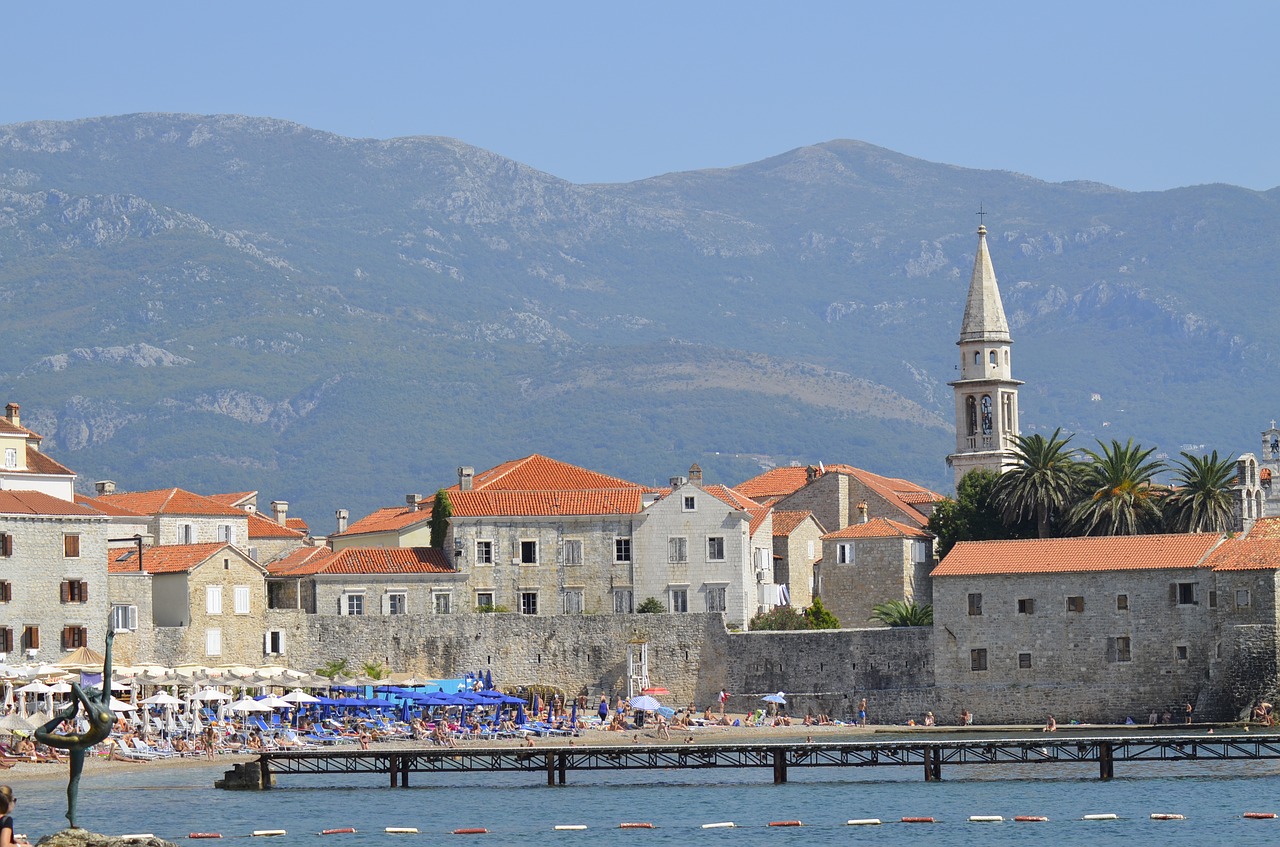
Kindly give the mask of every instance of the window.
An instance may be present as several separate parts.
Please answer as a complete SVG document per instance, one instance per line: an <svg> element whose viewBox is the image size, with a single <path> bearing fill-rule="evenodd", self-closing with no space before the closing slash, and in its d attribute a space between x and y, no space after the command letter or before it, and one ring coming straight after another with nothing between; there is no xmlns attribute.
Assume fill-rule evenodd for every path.
<svg viewBox="0 0 1280 847"><path fill-rule="evenodd" d="M6 581L0 581L0 603L7 603L12 602L12 587L10 582Z"/></svg>
<svg viewBox="0 0 1280 847"><path fill-rule="evenodd" d="M994 366L998 364L997 353L994 351L989 351L989 363Z"/></svg>
<svg viewBox="0 0 1280 847"><path fill-rule="evenodd" d="M65 650L73 650L87 645L87 628L80 626L68 626L63 628L62 637L62 648Z"/></svg>
<svg viewBox="0 0 1280 847"><path fill-rule="evenodd" d="M476 543L476 560L477 564L482 564L489 565L493 564L493 542L489 540L478 540Z"/></svg>
<svg viewBox="0 0 1280 847"><path fill-rule="evenodd" d="M12 628L6 627L0 627L0 652L7 653L13 652L14 648L13 632Z"/></svg>
<svg viewBox="0 0 1280 847"><path fill-rule="evenodd" d="M723 561L725 558L725 539L722 537L708 537L707 559L713 561Z"/></svg>
<svg viewBox="0 0 1280 847"><path fill-rule="evenodd" d="M233 528L231 524L220 524L218 527L218 541L228 543L234 543L235 541Z"/></svg>
<svg viewBox="0 0 1280 847"><path fill-rule="evenodd" d="M451 593L447 592L433 592L432 596L433 604L433 613L439 615L446 615L451 613Z"/></svg>
<svg viewBox="0 0 1280 847"><path fill-rule="evenodd" d="M633 592L630 590L613 590L614 614L629 614L633 612Z"/></svg>
<svg viewBox="0 0 1280 847"><path fill-rule="evenodd" d="M1032 654L1028 652L1022 652L1018 654L1018 669L1030 669L1032 666Z"/></svg>
<svg viewBox="0 0 1280 847"><path fill-rule="evenodd" d="M726 601L727 586L708 586L706 590L706 603L708 612L725 612L727 604Z"/></svg>
<svg viewBox="0 0 1280 847"><path fill-rule="evenodd" d="M205 640L205 652L207 656L218 656L222 655L221 629L206 629Z"/></svg>
<svg viewBox="0 0 1280 847"><path fill-rule="evenodd" d="M233 598L234 614L241 615L246 615L250 613L250 586L233 586Z"/></svg>
<svg viewBox="0 0 1280 847"><path fill-rule="evenodd" d="M1237 589L1235 593L1236 599L1236 605L1238 608L1250 606L1250 593L1248 589Z"/></svg>
<svg viewBox="0 0 1280 847"><path fill-rule="evenodd" d="M538 542L535 540L525 540L520 542L519 564L538 564Z"/></svg>
<svg viewBox="0 0 1280 847"><path fill-rule="evenodd" d="M615 539L615 562L628 562L632 561L632 556L631 539L628 537L619 537Z"/></svg>
<svg viewBox="0 0 1280 847"><path fill-rule="evenodd" d="M1017 600L1017 610L1019 614L1025 614L1027 615L1034 614L1034 598L1026 598Z"/></svg>
<svg viewBox="0 0 1280 847"><path fill-rule="evenodd" d="M0 533L0 556L9 557L13 556L13 536L7 533Z"/></svg>
<svg viewBox="0 0 1280 847"><path fill-rule="evenodd" d="M814 541L811 539L807 541L807 558L814 559L815 547Z"/></svg>
<svg viewBox="0 0 1280 847"><path fill-rule="evenodd" d="M1189 657L1189 647L1186 645L1176 645L1176 657L1178 661L1187 661Z"/></svg>
<svg viewBox="0 0 1280 847"><path fill-rule="evenodd" d="M190 544L194 543L194 530L191 524L181 523L176 526L176 544Z"/></svg>
<svg viewBox="0 0 1280 847"><path fill-rule="evenodd" d="M1084 609L1084 598L1081 596L1069 596L1067 599L1067 611L1073 613L1081 613Z"/></svg>
<svg viewBox="0 0 1280 847"><path fill-rule="evenodd" d="M61 583L60 595L62 603L84 603L88 601L88 590L87 582L76 580L66 580Z"/></svg>
<svg viewBox="0 0 1280 847"><path fill-rule="evenodd" d="M206 600L206 613L210 615L218 615L222 614L222 585L210 585L205 588Z"/></svg>
<svg viewBox="0 0 1280 847"><path fill-rule="evenodd" d="M915 540L911 542L911 561L916 564L928 562L931 558L930 543L925 540Z"/></svg>
<svg viewBox="0 0 1280 847"><path fill-rule="evenodd" d="M126 605L120 604L112 606L111 615L111 624L113 632L124 632L137 630L137 607L133 605Z"/></svg>
<svg viewBox="0 0 1280 847"><path fill-rule="evenodd" d="M407 613L407 592L403 591L389 591L383 595L383 613L386 615L403 615Z"/></svg>
<svg viewBox="0 0 1280 847"><path fill-rule="evenodd" d="M1196 605L1196 583L1192 582L1183 582L1174 584L1174 598L1177 605Z"/></svg>
<svg viewBox="0 0 1280 847"><path fill-rule="evenodd" d="M1208 604L1210 608L1217 608L1217 590L1208 590Z"/></svg>
<svg viewBox="0 0 1280 847"><path fill-rule="evenodd" d="M80 555L80 536L77 534L64 534L64 558L78 558Z"/></svg>
<svg viewBox="0 0 1280 847"><path fill-rule="evenodd" d="M672 589L670 592L670 610L674 613L688 613L688 593L687 589Z"/></svg>
<svg viewBox="0 0 1280 847"><path fill-rule="evenodd" d="M1127 594L1117 594L1116 607L1117 611L1129 611L1129 603Z"/></svg>
<svg viewBox="0 0 1280 847"><path fill-rule="evenodd" d="M38 650L40 646L40 635L38 626L26 626L24 628L21 640L21 647L25 650Z"/></svg>
<svg viewBox="0 0 1280 847"><path fill-rule="evenodd" d="M987 649L983 648L971 649L971 671L986 671L988 658Z"/></svg>
<svg viewBox="0 0 1280 847"><path fill-rule="evenodd" d="M5 452L4 459L6 468L17 468L18 462L18 452L16 448L5 448Z"/></svg>
<svg viewBox="0 0 1280 847"><path fill-rule="evenodd" d="M476 595L476 608L479 610L491 610L495 607L494 598L494 594L490 592L478 592Z"/></svg>
<svg viewBox="0 0 1280 847"><path fill-rule="evenodd" d="M563 592L562 613L568 615L582 614L584 602L584 591L580 589L568 589Z"/></svg>
<svg viewBox="0 0 1280 847"><path fill-rule="evenodd" d="M1132 662L1131 639L1128 635L1110 639L1111 645L1111 656L1109 657L1112 662Z"/></svg>
<svg viewBox="0 0 1280 847"><path fill-rule="evenodd" d="M285 654L285 634L283 630L270 630L264 634L264 655L281 655Z"/></svg>
<svg viewBox="0 0 1280 847"><path fill-rule="evenodd" d="M682 510L687 512L696 510L696 500L695 496L689 495L683 496L682 506Z"/></svg>
<svg viewBox="0 0 1280 847"><path fill-rule="evenodd" d="M982 593L968 593L968 614L971 616L982 616Z"/></svg>
<svg viewBox="0 0 1280 847"><path fill-rule="evenodd" d="M583 564L583 541L574 539L564 541L564 564L568 566Z"/></svg>
<svg viewBox="0 0 1280 847"><path fill-rule="evenodd" d="M668 540L668 559L669 563L684 563L688 561L687 552L687 539L684 537L670 537Z"/></svg>
<svg viewBox="0 0 1280 847"><path fill-rule="evenodd" d="M520 596L520 612L522 615L535 616L538 614L538 596L537 592L522 592Z"/></svg>
<svg viewBox="0 0 1280 847"><path fill-rule="evenodd" d="M853 543L838 543L836 546L836 564L855 564L855 547Z"/></svg>
<svg viewBox="0 0 1280 847"><path fill-rule="evenodd" d="M341 602L342 604L341 609L343 613L349 616L361 616L365 614L365 597L363 593L352 593L343 595Z"/></svg>

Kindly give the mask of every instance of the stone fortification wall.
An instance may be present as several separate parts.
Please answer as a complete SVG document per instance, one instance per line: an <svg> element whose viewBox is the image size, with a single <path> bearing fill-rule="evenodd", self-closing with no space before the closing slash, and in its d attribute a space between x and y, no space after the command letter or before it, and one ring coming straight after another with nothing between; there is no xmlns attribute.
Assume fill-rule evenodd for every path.
<svg viewBox="0 0 1280 847"><path fill-rule="evenodd" d="M1222 629L1220 643L1221 657L1216 663L1208 702L1195 704L1201 717L1223 720L1232 720L1248 717L1259 698L1274 703L1278 702L1275 698L1280 690L1280 658L1277 654L1277 627L1266 625L1242 625Z"/></svg>

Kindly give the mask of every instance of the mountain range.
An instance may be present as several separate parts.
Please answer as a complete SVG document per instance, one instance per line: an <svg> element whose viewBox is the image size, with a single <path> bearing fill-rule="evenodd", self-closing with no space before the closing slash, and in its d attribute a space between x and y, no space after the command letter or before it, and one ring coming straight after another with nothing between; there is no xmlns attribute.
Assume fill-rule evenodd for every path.
<svg viewBox="0 0 1280 847"><path fill-rule="evenodd" d="M1 400L21 403L24 424L45 435L44 449L80 474L82 484L109 477L124 491L176 485L204 493L259 490L326 532L338 507L357 515L451 483L460 464L480 468L536 452L646 484L661 484L699 462L708 482L737 483L773 463L844 462L949 491L956 342L981 209L1012 332L1024 432L1074 431L1079 445L1131 437L1173 456L1180 450L1251 451L1276 408L1273 373L1280 355L1270 295L1280 263L1280 189L1260 192L1220 184L1138 194L1090 182L1049 183L1024 175L929 163L856 141L831 141L734 168L668 174L625 184L574 184L449 138L351 139L270 118L140 114L0 126L0 330L8 343L0 367Z"/></svg>

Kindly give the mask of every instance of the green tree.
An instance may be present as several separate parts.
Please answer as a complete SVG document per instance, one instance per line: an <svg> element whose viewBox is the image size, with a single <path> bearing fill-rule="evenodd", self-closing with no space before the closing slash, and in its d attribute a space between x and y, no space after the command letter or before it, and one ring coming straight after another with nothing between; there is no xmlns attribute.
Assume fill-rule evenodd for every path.
<svg viewBox="0 0 1280 847"><path fill-rule="evenodd" d="M1165 468L1164 462L1149 459L1155 448L1144 449L1129 439L1124 445L1113 439L1109 445L1099 441L1100 452L1084 451L1089 460L1085 465L1082 477L1083 498L1072 509L1069 520L1074 531L1083 535L1131 535L1155 532L1161 528L1160 489L1152 485L1155 475Z"/></svg>
<svg viewBox="0 0 1280 847"><path fill-rule="evenodd" d="M892 600L885 603L875 605L869 620L880 622L890 627L929 626L933 625L933 607L929 604L920 605L912 601Z"/></svg>
<svg viewBox="0 0 1280 847"><path fill-rule="evenodd" d="M802 612L791 606L777 606L767 611L759 613L751 619L748 625L748 629L754 631L776 631L807 630L812 628L809 620Z"/></svg>
<svg viewBox="0 0 1280 847"><path fill-rule="evenodd" d="M978 468L966 474L958 484L956 498L944 500L936 505L928 523L928 530L937 537L937 555L941 560L957 541L985 540L1029 537L1035 530L1028 520L1012 526L1004 524L994 500L994 492L999 478L994 472Z"/></svg>
<svg viewBox="0 0 1280 847"><path fill-rule="evenodd" d="M666 607L661 600L655 597L648 597L636 607L636 613L663 613L667 611Z"/></svg>
<svg viewBox="0 0 1280 847"><path fill-rule="evenodd" d="M453 516L451 502L446 491L442 488L436 492L432 508L432 514L430 520L430 546L434 548L441 548L445 541L449 524L449 519Z"/></svg>
<svg viewBox="0 0 1280 847"><path fill-rule="evenodd" d="M390 670L381 662L365 662L362 666L361 670L363 675L371 679L378 680L384 679L390 675Z"/></svg>
<svg viewBox="0 0 1280 847"><path fill-rule="evenodd" d="M819 597L815 596L810 607L803 613L811 629L840 629L840 621L834 614L827 610Z"/></svg>
<svg viewBox="0 0 1280 847"><path fill-rule="evenodd" d="M1043 435L1015 436L1014 453L1017 465L1000 476L995 488L995 502L1006 525L1017 525L1033 519L1039 539L1049 537L1052 529L1067 514L1077 497L1081 469L1068 446L1072 436L1062 439L1060 427L1046 439Z"/></svg>
<svg viewBox="0 0 1280 847"><path fill-rule="evenodd" d="M1234 500L1230 489L1236 480L1236 464L1230 459L1220 459L1216 450L1210 456L1196 456L1182 451L1182 460L1175 462L1174 490L1165 497L1162 506L1166 527L1173 532L1229 532L1234 526Z"/></svg>
<svg viewBox="0 0 1280 847"><path fill-rule="evenodd" d="M331 659L315 671L316 675L331 679L341 674L346 674L348 667L348 661L345 659Z"/></svg>

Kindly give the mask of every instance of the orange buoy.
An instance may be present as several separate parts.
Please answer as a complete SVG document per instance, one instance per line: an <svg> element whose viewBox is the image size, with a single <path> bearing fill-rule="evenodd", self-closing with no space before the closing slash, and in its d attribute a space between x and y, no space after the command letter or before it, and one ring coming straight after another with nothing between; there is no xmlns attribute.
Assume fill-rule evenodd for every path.
<svg viewBox="0 0 1280 847"><path fill-rule="evenodd" d="M453 834L457 835L470 834L487 834L488 830L485 828L461 828L453 830Z"/></svg>
<svg viewBox="0 0 1280 847"><path fill-rule="evenodd" d="M343 834L355 833L356 829L352 827L345 827L343 828L335 828L323 830L318 834L322 835Z"/></svg>
<svg viewBox="0 0 1280 847"><path fill-rule="evenodd" d="M222 838L221 833L201 832L191 832L188 837L190 839L199 839Z"/></svg>
<svg viewBox="0 0 1280 847"><path fill-rule="evenodd" d="M907 823L934 823L935 819L932 817L903 817L900 822Z"/></svg>
<svg viewBox="0 0 1280 847"><path fill-rule="evenodd" d="M1242 816L1247 819L1274 819L1277 817L1276 813L1247 812Z"/></svg>
<svg viewBox="0 0 1280 847"><path fill-rule="evenodd" d="M782 821L774 821L769 823L768 826L773 827L797 827L802 826L802 822L798 820L784 820Z"/></svg>
<svg viewBox="0 0 1280 847"><path fill-rule="evenodd" d="M1045 816L1027 816L1015 816L1013 821L1020 822L1047 822L1049 819Z"/></svg>
<svg viewBox="0 0 1280 847"><path fill-rule="evenodd" d="M654 829L654 824L647 822L624 822L619 824L619 828L624 829Z"/></svg>

